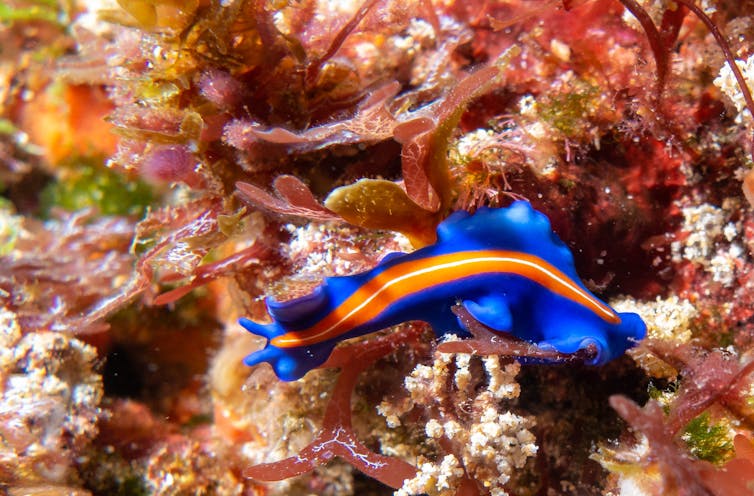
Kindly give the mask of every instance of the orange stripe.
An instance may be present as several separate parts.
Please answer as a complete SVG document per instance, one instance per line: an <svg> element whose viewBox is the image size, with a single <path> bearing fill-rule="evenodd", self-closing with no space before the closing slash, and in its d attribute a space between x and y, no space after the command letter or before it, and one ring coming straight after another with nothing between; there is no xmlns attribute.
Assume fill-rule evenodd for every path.
<svg viewBox="0 0 754 496"><path fill-rule="evenodd" d="M270 344L282 348L310 345L334 338L376 317L397 300L408 297L433 285L453 282L474 275L495 273L514 274L527 278L556 293L591 310L604 320L613 324L620 324L620 318L612 309L587 292L556 267L540 258L526 253L500 250L480 250L439 255L398 264L382 272L366 282L340 305L313 326L305 330L290 332L272 339Z"/></svg>

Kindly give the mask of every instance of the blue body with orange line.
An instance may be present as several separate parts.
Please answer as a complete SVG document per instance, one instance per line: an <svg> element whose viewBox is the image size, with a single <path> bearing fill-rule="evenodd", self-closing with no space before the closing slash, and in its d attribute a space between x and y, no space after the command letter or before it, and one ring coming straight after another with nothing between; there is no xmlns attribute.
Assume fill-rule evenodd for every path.
<svg viewBox="0 0 754 496"><path fill-rule="evenodd" d="M646 325L635 313L618 313L591 293L583 284L576 273L571 252L551 229L549 219L524 201L516 201L508 208L481 208L476 213L456 212L438 226L436 243L408 254L398 253L390 254L371 270L351 276L329 277L309 295L285 302L267 299L267 307L274 322L261 325L245 318L239 322L251 332L268 338L267 347L246 357L246 365L269 362L282 380L296 380L326 360L338 342L412 320L427 321L438 336L449 333L465 336L469 334L452 311L453 305L460 304L478 321L499 332L508 333L544 348L570 354L593 345L597 352L590 363L598 365L617 357L645 336Z"/></svg>

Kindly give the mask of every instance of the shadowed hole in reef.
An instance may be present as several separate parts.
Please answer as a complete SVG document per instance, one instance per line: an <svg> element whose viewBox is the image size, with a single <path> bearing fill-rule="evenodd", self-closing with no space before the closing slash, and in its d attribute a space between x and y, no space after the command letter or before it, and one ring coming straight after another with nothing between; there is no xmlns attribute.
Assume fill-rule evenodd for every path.
<svg viewBox="0 0 754 496"><path fill-rule="evenodd" d="M535 464L530 475L539 487L532 494L560 494L564 483L587 495L605 479L605 472L599 463L589 457L600 444L616 439L625 429L625 424L610 406L608 400L611 395L622 393L642 405L647 401L649 380L629 357L625 356L601 367L592 367L571 365L523 365L518 378L521 388L519 405L524 413L536 416L536 427L532 429L536 436L539 447Z"/></svg>
<svg viewBox="0 0 754 496"><path fill-rule="evenodd" d="M193 413L200 414L208 413L210 404L204 378L209 364L209 357L215 353L220 343L221 334L218 322L204 310L204 306L198 296L201 290L191 293L170 307L145 307L135 304L119 312L110 319L109 343L105 345L105 362L103 368L103 378L106 396L132 399L146 404L151 410L165 414L169 419L176 413L182 419L175 419L182 424L184 414L189 414L181 404L193 404L203 411Z"/></svg>
<svg viewBox="0 0 754 496"><path fill-rule="evenodd" d="M358 471L354 471L354 490L353 494L367 496L389 496L395 494L393 489Z"/></svg>
<svg viewBox="0 0 754 496"><path fill-rule="evenodd" d="M0 191L4 197L11 201L19 214L28 215L33 215L39 211L39 192L54 180L53 176L46 172L35 167L27 174L22 177L20 181L6 185L0 184Z"/></svg>
<svg viewBox="0 0 754 496"><path fill-rule="evenodd" d="M114 345L107 355L103 371L103 381L106 395L111 397L132 398L137 398L141 396L144 388L143 372L139 370L140 365L137 359L132 355L132 351L121 345Z"/></svg>

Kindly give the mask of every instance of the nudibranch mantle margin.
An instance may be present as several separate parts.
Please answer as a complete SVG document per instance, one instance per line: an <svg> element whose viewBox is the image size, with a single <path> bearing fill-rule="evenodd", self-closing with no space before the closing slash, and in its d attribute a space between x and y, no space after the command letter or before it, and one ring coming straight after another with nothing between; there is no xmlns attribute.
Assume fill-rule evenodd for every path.
<svg viewBox="0 0 754 496"><path fill-rule="evenodd" d="M552 230L548 218L525 201L517 201L506 208L481 208L472 215L464 211L455 212L437 227L437 243L407 254L391 253L369 271L349 276L329 277L309 295L281 303L268 297L266 303L273 322L261 325L243 317L239 323L250 332L268 338L266 348L248 355L244 361L248 366L269 362L279 378L286 381L295 380L325 362L338 342L377 331L406 321L419 320L428 322L438 336L451 333L466 337L470 334L451 310L459 302L477 320L499 332L506 332L544 348L570 354L592 345L598 351L590 363L596 366L618 357L646 335L646 325L636 313L617 313L585 287L576 273L572 253Z"/></svg>

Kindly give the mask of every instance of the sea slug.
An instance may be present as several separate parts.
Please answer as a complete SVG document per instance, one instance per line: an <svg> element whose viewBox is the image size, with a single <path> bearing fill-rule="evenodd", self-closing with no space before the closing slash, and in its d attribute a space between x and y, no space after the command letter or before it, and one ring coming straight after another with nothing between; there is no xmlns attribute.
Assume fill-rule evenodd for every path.
<svg viewBox="0 0 754 496"><path fill-rule="evenodd" d="M268 338L267 347L246 357L246 365L269 362L281 380L295 380L322 364L340 341L374 332L406 321L419 320L428 322L438 336L449 333L465 336L469 334L452 311L453 305L462 304L475 319L499 332L509 333L544 348L572 354L591 345L597 350L590 364L599 365L621 355L645 335L646 325L636 313L618 313L591 293L576 275L572 253L552 230L548 218L524 201L516 201L508 208L482 208L472 215L463 211L455 212L437 227L437 243L407 254L392 252L371 270L351 276L329 277L309 295L283 302L268 298L266 304L274 322L261 325L243 317L239 323L252 333Z"/></svg>

